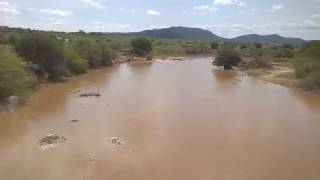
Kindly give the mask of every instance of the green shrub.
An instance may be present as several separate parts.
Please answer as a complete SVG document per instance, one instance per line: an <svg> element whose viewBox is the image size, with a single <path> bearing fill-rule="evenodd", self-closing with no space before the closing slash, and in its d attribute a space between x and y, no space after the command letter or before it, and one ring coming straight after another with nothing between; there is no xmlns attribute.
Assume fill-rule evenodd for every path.
<svg viewBox="0 0 320 180"><path fill-rule="evenodd" d="M64 60L66 64L68 69L74 74L81 74L86 72L88 68L88 62L80 57L80 56L77 52L72 49L68 48L67 47L64 51Z"/></svg>
<svg viewBox="0 0 320 180"><path fill-rule="evenodd" d="M297 55L294 62L294 66L296 71L296 75L301 81L302 86L308 88L319 88L320 86L320 41L313 41L304 45L300 51Z"/></svg>
<svg viewBox="0 0 320 180"><path fill-rule="evenodd" d="M280 48L276 50L275 51L273 57L276 58L292 58L294 57L294 53L292 49L288 48Z"/></svg>
<svg viewBox="0 0 320 180"><path fill-rule="evenodd" d="M131 45L133 49L134 53L140 56L144 56L148 54L152 51L152 43L148 40L144 38L136 38L131 41Z"/></svg>
<svg viewBox="0 0 320 180"><path fill-rule="evenodd" d="M210 48L207 44L194 42L191 46L192 47L186 47L185 49L186 53L191 54L200 54L207 53L209 52L209 48Z"/></svg>
<svg viewBox="0 0 320 180"><path fill-rule="evenodd" d="M44 33L31 33L23 36L20 41L16 45L16 52L27 61L31 62L39 67L35 73L41 78L45 77L47 73L49 78L50 79L55 80L60 78L65 74L66 68L64 63L63 52L63 46L57 40L50 36Z"/></svg>
<svg viewBox="0 0 320 180"><path fill-rule="evenodd" d="M211 49L218 49L219 45L220 44L216 42L212 42L210 43Z"/></svg>
<svg viewBox="0 0 320 180"><path fill-rule="evenodd" d="M25 91L32 86L33 83L33 79L31 75L26 69L26 67L21 58L20 58L15 54L8 49L0 47L0 100L4 100L3 99L12 95L17 95L24 92Z"/></svg>
<svg viewBox="0 0 320 180"><path fill-rule="evenodd" d="M241 59L238 53L233 49L227 48L223 48L218 51L218 54L214 62L213 61L213 65L222 66L224 66L224 69L232 69L232 66L238 66L238 65L241 61Z"/></svg>
<svg viewBox="0 0 320 180"><path fill-rule="evenodd" d="M264 46L260 43L254 43L255 48L260 49Z"/></svg>
<svg viewBox="0 0 320 180"><path fill-rule="evenodd" d="M91 67L95 68L103 65L105 66L112 65L112 60L115 56L112 50L113 49L110 49L108 45L104 43L99 41L95 41L88 39L83 39L78 41L75 48L82 58L87 60L90 66Z"/></svg>

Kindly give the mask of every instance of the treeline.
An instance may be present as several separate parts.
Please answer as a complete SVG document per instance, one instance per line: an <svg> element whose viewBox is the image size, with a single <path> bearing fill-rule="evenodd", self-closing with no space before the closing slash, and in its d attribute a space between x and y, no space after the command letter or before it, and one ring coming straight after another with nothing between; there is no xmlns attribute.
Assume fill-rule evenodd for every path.
<svg viewBox="0 0 320 180"><path fill-rule="evenodd" d="M320 88L320 41L313 41L306 43L297 54L295 59L294 62L294 66L296 70L296 74L299 79L300 79L303 86L304 87L313 89L316 88Z"/></svg>
<svg viewBox="0 0 320 180"><path fill-rule="evenodd" d="M230 43L213 43L211 48L216 48L218 51L216 59L213 63L213 65L222 66L226 69L230 69L234 66L240 66L245 69L252 68L254 69L259 68L272 68L273 63L287 63L293 65L295 72L296 77L300 83L300 87L308 89L320 89L320 41L311 41L306 43L300 48L296 48L292 46L287 44L281 45L272 45L257 43L242 44Z"/></svg>
<svg viewBox="0 0 320 180"><path fill-rule="evenodd" d="M73 39L45 32L38 32L32 31L30 32L13 33L7 36L6 39L0 38L2 40L2 44L0 44L0 101L9 96L20 94L37 83L45 81L59 81L66 77L81 74L86 72L88 68L97 68L101 66L108 66L112 65L112 60L117 56L110 47L106 39L99 39L86 36L73 36Z"/></svg>

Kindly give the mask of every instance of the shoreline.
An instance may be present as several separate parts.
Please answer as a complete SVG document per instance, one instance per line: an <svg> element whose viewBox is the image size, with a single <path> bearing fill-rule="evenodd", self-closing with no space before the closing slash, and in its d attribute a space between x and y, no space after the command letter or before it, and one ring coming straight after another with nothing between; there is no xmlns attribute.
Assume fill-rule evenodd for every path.
<svg viewBox="0 0 320 180"><path fill-rule="evenodd" d="M262 80L266 81L286 87L291 89L300 91L301 92L320 96L320 89L306 89L300 86L299 85L299 80L295 76L294 68L291 63L287 62L272 62L272 67L268 68L245 68L240 66L239 71L246 73L246 75L258 78ZM6 111L11 109L12 104L10 99L13 99L14 103L13 109L20 106L23 106L25 100L31 93L37 89L45 86L49 84L58 83L64 83L71 79L76 78L76 77L90 73L90 71L83 74L65 78L60 82L51 82L49 81L40 83L23 94L11 96L0 102L0 112ZM153 62L159 60L184 61L191 58L204 57L210 57L214 58L216 54L199 54L195 55L173 56L168 55L164 56L154 56L151 61L146 57L126 56L126 60L119 58L114 60L114 65L126 63L149 62ZM113 66L108 66L106 67L96 68L98 69L104 69Z"/></svg>

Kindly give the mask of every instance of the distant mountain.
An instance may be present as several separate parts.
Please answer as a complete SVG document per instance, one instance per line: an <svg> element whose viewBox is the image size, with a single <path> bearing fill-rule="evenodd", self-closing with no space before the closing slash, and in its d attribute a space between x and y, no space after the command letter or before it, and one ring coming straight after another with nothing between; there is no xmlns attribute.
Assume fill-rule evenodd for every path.
<svg viewBox="0 0 320 180"><path fill-rule="evenodd" d="M136 36L145 37L156 38L177 39L185 39L204 40L221 41L225 39L223 38L218 36L207 30L202 29L198 28L180 27L171 27L169 28L157 29L141 31L142 32L124 33L108 33L106 34L117 36L117 35L126 36Z"/></svg>
<svg viewBox="0 0 320 180"><path fill-rule="evenodd" d="M149 37L158 38L169 38L188 39L192 39L211 40L223 40L224 38L218 36L207 30L202 29L198 28L178 27L169 27L171 28L158 29L150 30L146 30L139 33L140 35Z"/></svg>
<svg viewBox="0 0 320 180"><path fill-rule="evenodd" d="M285 44L289 44L295 46L300 46L307 41L297 38L291 38L283 37L277 34L265 35L252 34L241 36L235 38L229 39L218 36L207 30L202 29L198 28L182 27L171 27L169 28L147 30L139 32L127 33L106 33L109 35L122 36L145 37L156 38L179 39L196 39L201 40L220 41L224 41L244 43L253 43L257 42L262 43L276 44L278 45Z"/></svg>
<svg viewBox="0 0 320 180"><path fill-rule="evenodd" d="M295 46L300 46L306 42L305 40L298 38L291 38L283 37L279 35L275 34L268 35L248 34L250 35L246 35L240 36L232 39L228 39L232 42L249 43L253 43L257 42L261 43L278 44L289 44Z"/></svg>

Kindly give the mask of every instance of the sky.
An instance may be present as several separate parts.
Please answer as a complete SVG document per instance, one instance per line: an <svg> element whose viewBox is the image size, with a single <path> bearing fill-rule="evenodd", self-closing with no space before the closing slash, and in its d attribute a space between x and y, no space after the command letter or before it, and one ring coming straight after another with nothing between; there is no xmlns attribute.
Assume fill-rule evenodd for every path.
<svg viewBox="0 0 320 180"><path fill-rule="evenodd" d="M220 36L230 38L246 34L279 34L283 36L304 38L308 40L315 39L320 39L320 0L0 0L0 26L20 27L45 30L66 31L74 31L83 30L87 32L132 32L150 29L163 28L173 26L182 26L203 28L211 31Z"/></svg>

